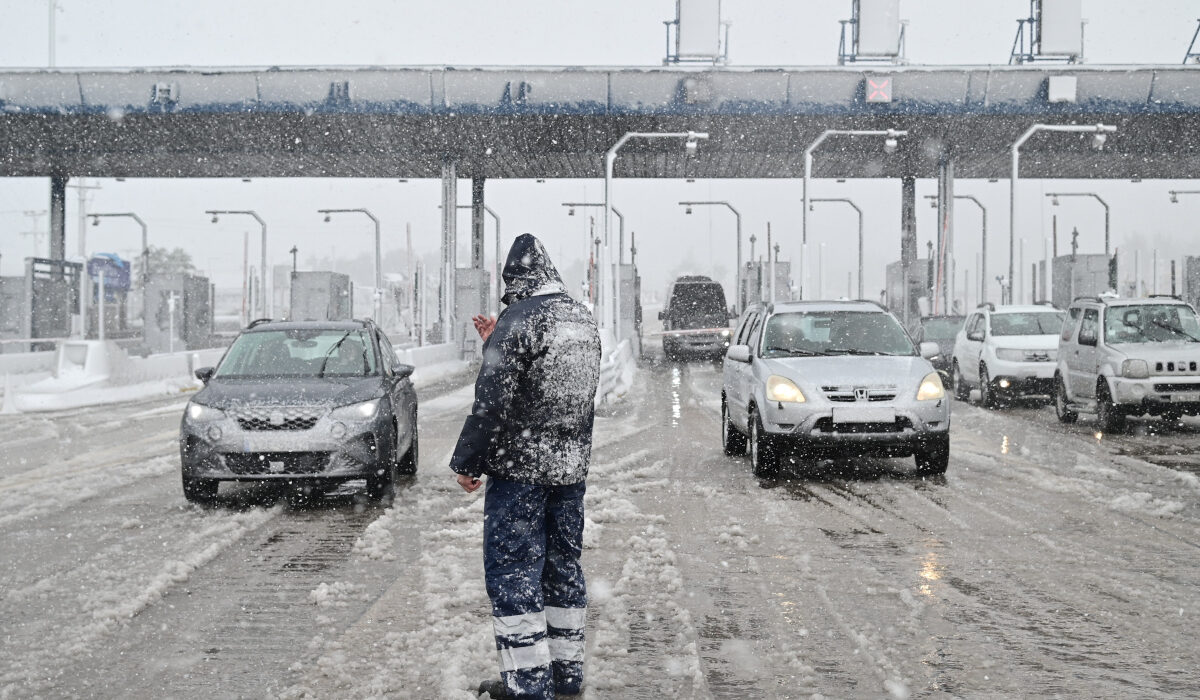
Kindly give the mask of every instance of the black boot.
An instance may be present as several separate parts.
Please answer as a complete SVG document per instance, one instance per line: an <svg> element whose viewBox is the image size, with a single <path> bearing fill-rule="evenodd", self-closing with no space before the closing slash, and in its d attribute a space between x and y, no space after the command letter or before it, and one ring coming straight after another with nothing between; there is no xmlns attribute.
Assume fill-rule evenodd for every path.
<svg viewBox="0 0 1200 700"><path fill-rule="evenodd" d="M502 680L487 680L480 683L477 690L478 695L482 696L486 694L493 700L508 700L514 697L507 689Z"/></svg>

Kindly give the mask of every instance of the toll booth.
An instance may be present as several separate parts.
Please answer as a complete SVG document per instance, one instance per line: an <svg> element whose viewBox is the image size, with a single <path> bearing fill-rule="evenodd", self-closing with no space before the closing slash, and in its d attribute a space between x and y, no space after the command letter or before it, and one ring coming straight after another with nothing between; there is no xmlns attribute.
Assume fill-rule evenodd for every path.
<svg viewBox="0 0 1200 700"><path fill-rule="evenodd" d="M131 264L114 254L97 254L89 260L86 267L91 289L90 301L91 305L86 327L88 338L99 338L99 326L101 319L100 286L100 277L103 273L103 308L104 338L113 339L132 336L137 332L129 327L128 318L128 299L132 285Z"/></svg>
<svg viewBox="0 0 1200 700"><path fill-rule="evenodd" d="M211 347L213 334L213 319L212 288L207 278L184 273L154 274L147 283L144 296L144 312L143 345L145 350L151 353L160 353Z"/></svg>
<svg viewBox="0 0 1200 700"><path fill-rule="evenodd" d="M1052 263L1052 303L1059 308L1067 308L1077 296L1096 296L1110 289L1110 269L1111 259L1105 254L1078 254L1055 257Z"/></svg>
<svg viewBox="0 0 1200 700"><path fill-rule="evenodd" d="M353 318L353 290L349 275L327 271L292 271L290 275L290 320L313 320L317 321L346 320Z"/></svg>
<svg viewBox="0 0 1200 700"><path fill-rule="evenodd" d="M930 308L929 302L931 294L931 267L929 258L918 258L911 263L908 269L907 294L904 279L904 270L902 261L895 261L886 266L885 306L905 323L911 323L922 316L925 310ZM904 305L907 299L907 311Z"/></svg>
<svg viewBox="0 0 1200 700"><path fill-rule="evenodd" d="M748 304L760 301L769 301L771 292L770 282L771 274L771 264L763 261L753 261L744 264L738 308L744 308ZM775 293L774 302L790 301L792 297L791 284L791 274L790 261L779 261L774 264L775 274Z"/></svg>
<svg viewBox="0 0 1200 700"><path fill-rule="evenodd" d="M455 276L455 293L454 318L457 324L456 339L464 357L472 356L481 357L482 344L472 322L474 316L488 313L488 305L490 278L487 270L476 268L457 268Z"/></svg>
<svg viewBox="0 0 1200 700"><path fill-rule="evenodd" d="M43 338L65 338L71 335L73 317L78 314L83 270L83 263L37 258L27 258L22 316L22 337L34 339ZM53 350L53 343L34 343L28 350Z"/></svg>

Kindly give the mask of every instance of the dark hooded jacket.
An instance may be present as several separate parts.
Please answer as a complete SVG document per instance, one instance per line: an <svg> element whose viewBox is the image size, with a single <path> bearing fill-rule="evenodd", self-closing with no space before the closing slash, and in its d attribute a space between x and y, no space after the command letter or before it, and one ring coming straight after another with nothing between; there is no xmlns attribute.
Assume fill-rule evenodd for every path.
<svg viewBox="0 0 1200 700"><path fill-rule="evenodd" d="M540 241L528 233L515 239L502 273L506 288L502 300L507 306L498 318L495 329L483 346L483 361L477 380L473 412L466 420L451 461L452 471L471 476L485 474L507 480L540 485L569 485L585 480L590 459L594 412L594 396L598 385L601 353L596 321L586 307L571 299Z"/></svg>

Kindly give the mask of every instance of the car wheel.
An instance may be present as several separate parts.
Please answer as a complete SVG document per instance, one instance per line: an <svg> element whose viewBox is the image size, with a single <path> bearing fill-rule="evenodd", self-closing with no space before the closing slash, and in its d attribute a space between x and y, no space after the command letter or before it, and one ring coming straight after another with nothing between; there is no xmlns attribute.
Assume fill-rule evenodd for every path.
<svg viewBox="0 0 1200 700"><path fill-rule="evenodd" d="M397 460L397 470L399 474L409 475L416 474L419 460L419 434L417 428L417 409L414 408L411 415L412 436L409 448L404 455Z"/></svg>
<svg viewBox="0 0 1200 700"><path fill-rule="evenodd" d="M949 434L929 438L920 442L914 452L914 456L918 474L929 475L943 474L947 471L950 449Z"/></svg>
<svg viewBox="0 0 1200 700"><path fill-rule="evenodd" d="M1070 409L1069 400L1066 393L1065 383L1060 375L1056 377L1055 402L1055 411L1058 419L1061 423L1068 424L1075 423L1078 417L1078 413Z"/></svg>
<svg viewBox="0 0 1200 700"><path fill-rule="evenodd" d="M747 442L746 437L739 432L736 427L732 424L727 403L722 400L722 441L723 449L725 454L738 456L746 454Z"/></svg>
<svg viewBox="0 0 1200 700"><path fill-rule="evenodd" d="M383 499L391 495L396 478L397 466L396 462L392 460L384 460L374 466L374 470L366 477L367 494L374 499Z"/></svg>
<svg viewBox="0 0 1200 700"><path fill-rule="evenodd" d="M184 475L182 478L182 487L184 496L187 501L194 503L208 503L215 499L218 491L219 481L211 479L194 478Z"/></svg>
<svg viewBox="0 0 1200 700"><path fill-rule="evenodd" d="M993 409L997 407L997 399L995 389L988 374L986 366L981 364L979 370L979 384L981 404L984 408Z"/></svg>
<svg viewBox="0 0 1200 700"><path fill-rule="evenodd" d="M962 374L957 361L955 361L952 368L952 384L955 399L962 401L968 401L970 394L970 388Z"/></svg>
<svg viewBox="0 0 1200 700"><path fill-rule="evenodd" d="M1097 416L1102 431L1109 433L1120 433L1126 426L1126 416L1122 411L1112 400L1106 382L1103 379L1097 389Z"/></svg>
<svg viewBox="0 0 1200 700"><path fill-rule="evenodd" d="M752 410L750 416L750 430L749 443L752 471L756 477L767 479L775 478L778 474L780 461L778 451L778 447L771 438L763 429L761 420L756 410Z"/></svg>

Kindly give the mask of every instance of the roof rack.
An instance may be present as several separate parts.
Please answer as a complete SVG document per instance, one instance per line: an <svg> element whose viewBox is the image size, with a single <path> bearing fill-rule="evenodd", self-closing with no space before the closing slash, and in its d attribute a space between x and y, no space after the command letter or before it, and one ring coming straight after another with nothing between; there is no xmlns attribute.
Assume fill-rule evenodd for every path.
<svg viewBox="0 0 1200 700"><path fill-rule="evenodd" d="M1108 303L1106 299L1102 297L1093 295L1086 295L1084 296L1078 296L1072 299L1072 303L1080 301L1090 301L1102 304Z"/></svg>
<svg viewBox="0 0 1200 700"><path fill-rule="evenodd" d="M275 320L271 318L259 318L251 321L247 324L246 329L251 329L261 324L271 322Z"/></svg>
<svg viewBox="0 0 1200 700"><path fill-rule="evenodd" d="M1148 298L1168 298L1177 300L1182 301L1181 296L1172 294L1150 294Z"/></svg>
<svg viewBox="0 0 1200 700"><path fill-rule="evenodd" d="M984 302L977 305L976 309L982 308L986 308L990 311L995 311L995 304L991 302Z"/></svg>

